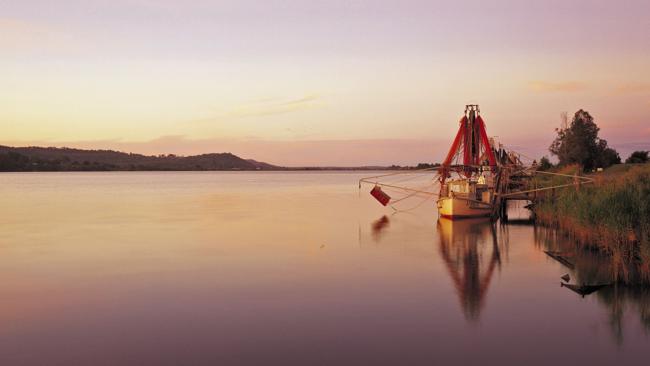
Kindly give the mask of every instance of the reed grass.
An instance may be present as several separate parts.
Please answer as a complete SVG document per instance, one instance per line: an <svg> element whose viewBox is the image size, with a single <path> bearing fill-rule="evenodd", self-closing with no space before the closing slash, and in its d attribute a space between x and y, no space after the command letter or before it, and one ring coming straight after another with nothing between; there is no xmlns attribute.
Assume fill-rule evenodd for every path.
<svg viewBox="0 0 650 366"><path fill-rule="evenodd" d="M625 283L650 283L650 164L644 164L623 169L618 167L594 175L595 180L593 184L581 186L577 189L571 188L561 190L553 196L539 202L535 209L538 222L557 227L571 235L580 243L608 254L616 270L615 279ZM564 169L565 173L575 168L569 167Z"/></svg>

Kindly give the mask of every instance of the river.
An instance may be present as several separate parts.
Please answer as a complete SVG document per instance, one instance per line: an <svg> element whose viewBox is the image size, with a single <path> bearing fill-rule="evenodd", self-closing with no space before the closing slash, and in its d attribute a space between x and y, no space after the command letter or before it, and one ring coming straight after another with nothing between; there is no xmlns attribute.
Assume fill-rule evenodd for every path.
<svg viewBox="0 0 650 366"><path fill-rule="evenodd" d="M368 173L340 172L112 172L108 173L14 173L0 174L0 364L5 365L363 365L486 365L641 365L650 357L650 290L610 286L584 297L560 285L563 274L570 274L570 283L608 283L608 264L593 254L575 251L572 242L557 233L516 219L504 225L482 220L457 221L439 220L432 201L408 212L394 213L378 204L356 181ZM562 263L544 254L546 250L568 253L571 263ZM515 218L523 209L512 208Z"/></svg>

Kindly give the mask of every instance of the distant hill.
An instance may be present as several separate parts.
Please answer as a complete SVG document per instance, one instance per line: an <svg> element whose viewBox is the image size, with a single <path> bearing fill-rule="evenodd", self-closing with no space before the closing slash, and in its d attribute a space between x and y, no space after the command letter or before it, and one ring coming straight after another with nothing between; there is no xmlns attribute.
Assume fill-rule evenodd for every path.
<svg viewBox="0 0 650 366"><path fill-rule="evenodd" d="M106 150L87 150L67 148L39 147L9 147L0 145L0 171L192 171L215 170L281 170L285 168L249 159L243 159L230 153L215 153L192 156L182 156L168 155L150 156Z"/></svg>

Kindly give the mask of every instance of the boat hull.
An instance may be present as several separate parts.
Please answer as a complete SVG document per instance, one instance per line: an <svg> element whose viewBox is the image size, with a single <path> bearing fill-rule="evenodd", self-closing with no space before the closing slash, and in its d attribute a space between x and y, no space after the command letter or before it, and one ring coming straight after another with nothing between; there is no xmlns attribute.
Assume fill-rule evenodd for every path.
<svg viewBox="0 0 650 366"><path fill-rule="evenodd" d="M492 209L491 205L484 203L479 203L465 199L453 197L445 197L438 200L438 210L441 217L452 219L468 218L487 217L492 215Z"/></svg>

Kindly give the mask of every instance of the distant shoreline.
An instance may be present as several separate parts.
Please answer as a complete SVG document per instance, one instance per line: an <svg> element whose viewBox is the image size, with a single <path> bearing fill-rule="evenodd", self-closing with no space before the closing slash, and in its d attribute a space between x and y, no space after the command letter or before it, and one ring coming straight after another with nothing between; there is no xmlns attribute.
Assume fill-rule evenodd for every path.
<svg viewBox="0 0 650 366"><path fill-rule="evenodd" d="M395 165L387 166L329 167L289 167L279 166L251 159L244 159L230 153L215 153L190 156L179 156L171 154L154 156L121 152L110 150L88 150L68 148L42 147L9 147L0 145L0 172L91 172L114 171L140 171L149 172L168 171L172 172L193 171L375 171L410 170L434 167L439 164L422 163L414 167L408 166L404 167Z"/></svg>

